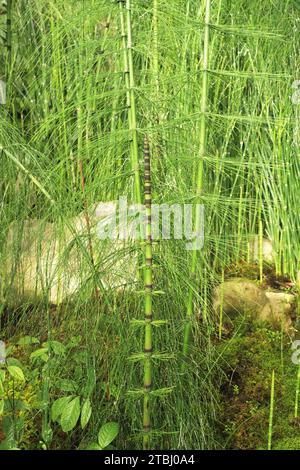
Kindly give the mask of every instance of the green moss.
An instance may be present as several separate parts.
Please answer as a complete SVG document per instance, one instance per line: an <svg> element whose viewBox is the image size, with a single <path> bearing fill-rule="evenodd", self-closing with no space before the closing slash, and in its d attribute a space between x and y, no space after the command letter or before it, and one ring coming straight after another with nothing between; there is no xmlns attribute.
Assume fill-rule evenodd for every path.
<svg viewBox="0 0 300 470"><path fill-rule="evenodd" d="M279 440L276 442L275 443L273 447L273 450L300 450L300 436L298 437L292 437Z"/></svg>
<svg viewBox="0 0 300 470"><path fill-rule="evenodd" d="M272 370L275 370L276 377L275 390L275 403L273 433L273 441L277 446L285 441L291 445L295 445L296 440L300 441L300 431L299 422L293 418L295 399L297 368L292 362L291 358L290 339L285 337L279 332L266 327L250 328L244 336L239 336L225 340L219 347L219 353L226 376L222 381L221 387L224 406L221 414L222 428L222 438L226 443L226 447L230 449L266 449L267 445L270 398L270 391ZM299 438L294 436L299 434Z"/></svg>

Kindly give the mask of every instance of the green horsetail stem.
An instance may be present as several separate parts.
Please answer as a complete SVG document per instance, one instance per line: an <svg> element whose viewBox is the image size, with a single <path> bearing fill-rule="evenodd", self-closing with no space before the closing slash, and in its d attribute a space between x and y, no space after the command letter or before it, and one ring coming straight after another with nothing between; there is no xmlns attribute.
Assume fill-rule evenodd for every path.
<svg viewBox="0 0 300 470"><path fill-rule="evenodd" d="M268 450L271 450L272 446L273 425L274 412L275 392L275 372L274 370L272 371L271 388L270 404L269 421L268 440Z"/></svg>
<svg viewBox="0 0 300 470"><path fill-rule="evenodd" d="M84 210L84 216L86 225L87 233L87 237L88 249L90 257L91 264L94 272L93 274L97 273L96 272L96 268L94 252L92 240L91 228L91 224L88 209L88 203L86 198L85 189L85 179L82 159L79 160L79 165L81 188L83 198ZM97 278L93 275L95 287L95 297L99 299L99 292L97 282Z"/></svg>
<svg viewBox="0 0 300 470"><path fill-rule="evenodd" d="M141 189L138 150L137 118L136 113L135 85L133 57L132 22L132 11L131 0L126 0L127 36L127 48L126 48L128 60L129 89L130 108L129 111L130 116L129 123L131 135L131 164L134 177L134 194L135 200L139 205L141 202Z"/></svg>
<svg viewBox="0 0 300 470"><path fill-rule="evenodd" d="M201 109L200 132L200 138L199 159L197 175L197 186L196 190L197 194L196 202L199 202L203 187L203 161L206 151L206 118L208 95L208 77L209 55L210 18L211 4L211 0L206 0L205 15L204 38L203 61L203 73L202 88ZM191 284L189 291L187 301L187 321L185 326L184 335L183 353L184 355L188 354L191 333L192 323L191 321L193 313L193 287ZM192 255L192 262L190 272L191 278L194 279L196 273L197 263L197 251L195 250ZM201 219L197 210L195 224L197 233L199 233Z"/></svg>
<svg viewBox="0 0 300 470"><path fill-rule="evenodd" d="M130 105L131 101L130 100L130 90L129 71L129 67L127 49L127 37L125 21L124 12L124 0L119 0L120 14L120 22L121 34L123 53L123 61L124 71L126 90L126 104L129 112L128 117L129 123L131 118Z"/></svg>
<svg viewBox="0 0 300 470"><path fill-rule="evenodd" d="M298 366L297 374L296 387L295 400L294 417L297 418L298 418L299 412L299 405L300 387L300 363Z"/></svg>
<svg viewBox="0 0 300 470"><path fill-rule="evenodd" d="M8 55L7 60L7 70L9 74L12 60L12 0L7 0L7 16L6 20L7 24L6 43Z"/></svg>
<svg viewBox="0 0 300 470"><path fill-rule="evenodd" d="M261 219L259 221L259 265L260 281L261 285L263 282L263 223Z"/></svg>
<svg viewBox="0 0 300 470"><path fill-rule="evenodd" d="M158 0L153 0L153 69L155 80L155 85L157 96L159 95L159 68L158 47Z"/></svg>
<svg viewBox="0 0 300 470"><path fill-rule="evenodd" d="M144 303L145 311L145 325L144 352L145 356L144 365L144 393L143 416L143 449L147 451L150 447L151 418L150 401L150 394L152 386L152 351L153 347L152 340L152 323L153 319L152 304L153 280L153 276L152 267L153 263L152 242L152 230L151 209L152 201L151 178L151 169L149 143L147 136L145 136L144 143L144 193L146 212L146 231L145 254L144 281L145 295Z"/></svg>

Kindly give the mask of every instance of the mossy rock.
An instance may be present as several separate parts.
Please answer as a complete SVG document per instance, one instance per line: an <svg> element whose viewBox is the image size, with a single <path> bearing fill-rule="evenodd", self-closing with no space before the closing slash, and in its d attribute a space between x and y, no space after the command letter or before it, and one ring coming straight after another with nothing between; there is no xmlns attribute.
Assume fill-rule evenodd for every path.
<svg viewBox="0 0 300 470"><path fill-rule="evenodd" d="M270 325L274 328L283 329L288 332L291 327L291 314L295 298L293 295L282 292L273 292L267 291L261 286L254 281L243 278L235 278L225 281L214 289L213 307L218 322L222 310L223 314L223 325L226 331L232 329L237 318L247 318L254 322L261 323L266 323Z"/></svg>

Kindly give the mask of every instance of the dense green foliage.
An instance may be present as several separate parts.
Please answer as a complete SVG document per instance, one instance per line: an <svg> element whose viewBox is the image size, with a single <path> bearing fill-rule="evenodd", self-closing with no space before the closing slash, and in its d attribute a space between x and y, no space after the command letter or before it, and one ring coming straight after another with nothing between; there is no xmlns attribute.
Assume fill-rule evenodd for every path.
<svg viewBox="0 0 300 470"><path fill-rule="evenodd" d="M0 105L0 203L1 219L0 246L1 260L11 256L18 262L18 250L7 254L4 243L11 221L21 222L31 217L54 223L59 234L68 219L98 201L113 201L126 194L130 202L142 200L143 146L145 135L149 138L153 203L203 203L205 207L205 243L203 249L193 253L186 250L184 240L161 241L153 246L153 281L157 295L150 293L155 320L163 321L153 325L153 339L150 445L154 448L208 449L223 447L215 430L219 404L218 382L223 364L215 345L218 329L212 313L211 292L231 263L249 259L251 235L258 234L272 240L277 274L288 274L295 280L299 266L300 248L299 177L298 107L292 101L294 80L300 79L299 52L300 9L297 1L225 0L138 0L131 1L97 0L20 0L8 2L12 19L11 36L6 19L6 2L0 5L0 79L7 81L7 105ZM33 305L22 304L13 310L7 307L7 298L15 294L0 279L1 337L12 338L12 345L25 335L36 336L44 350L32 363L32 351L19 358L27 381L36 382L40 377L41 397L27 400L34 403L35 436L18 438L16 412L12 425L12 446L58 448L63 445L82 448L99 441L98 431L106 423L119 423L114 444L118 448L142 448L143 387L145 293L142 279L128 279L134 288L122 291L100 289L100 297L90 299L108 268L124 255L124 250L115 251L113 258L94 265L90 250L82 246L87 259L91 258L91 277L68 304L55 309L47 302L47 293ZM67 397L72 420L52 419L53 404L58 399ZM135 243L125 249L133 257L143 250ZM69 436L62 445L60 439L60 423ZM85 426L79 426L84 405L84 414L91 415ZM183 338L188 326L192 334ZM11 50L2 43L11 42Z"/></svg>

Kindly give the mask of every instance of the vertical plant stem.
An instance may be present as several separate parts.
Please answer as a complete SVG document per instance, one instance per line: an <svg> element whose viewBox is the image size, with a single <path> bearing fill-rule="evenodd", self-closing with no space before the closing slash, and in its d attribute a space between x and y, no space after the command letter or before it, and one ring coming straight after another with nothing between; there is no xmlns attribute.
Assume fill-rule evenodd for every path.
<svg viewBox="0 0 300 470"><path fill-rule="evenodd" d="M13 0L7 0L7 19L6 17L7 27L6 39L7 53L8 53L7 58L7 79L9 77L12 61L12 4Z"/></svg>
<svg viewBox="0 0 300 470"><path fill-rule="evenodd" d="M145 180L144 187L147 224L146 225L145 259L144 277L145 299L145 333L144 352L145 356L144 365L144 393L143 416L143 429L144 433L143 438L143 449L147 451L150 447L151 418L150 401L150 395L152 384L152 352L153 348L152 339L152 323L153 319L152 304L153 280L152 265L153 265L152 242L151 203L152 205L151 176L151 170L149 144L147 136L146 135L144 142L144 150Z"/></svg>
<svg viewBox="0 0 300 470"><path fill-rule="evenodd" d="M203 158L206 152L206 118L208 95L208 76L209 54L209 44L210 28L209 24L210 20L211 0L206 0L205 18L204 39L203 64L202 96L201 103L200 137L199 161L197 175L197 189L196 187L197 195L196 202L199 202L203 187ZM184 335L183 354L185 355L188 353L191 333L193 309L193 287L191 286L189 290L187 302L187 322L185 328ZM193 282L196 273L197 263L197 251L193 250L192 259L190 274ZM200 232L201 217L199 217L199 211L196 211L196 221L195 219L196 233Z"/></svg>
<svg viewBox="0 0 300 470"><path fill-rule="evenodd" d="M300 384L300 365L299 363L297 374L296 390L295 399L295 406L294 417L297 418L298 418L299 412L299 402Z"/></svg>
<svg viewBox="0 0 300 470"><path fill-rule="evenodd" d="M130 102L131 104L130 97L130 89L129 72L129 68L127 48L127 36L125 23L124 10L124 0L119 0L120 16L120 21L121 35L123 51L124 71L125 82L126 90L126 103L128 110L128 116L129 126L131 129L131 115Z"/></svg>
<svg viewBox="0 0 300 470"><path fill-rule="evenodd" d="M153 69L155 80L155 85L157 96L159 93L159 68L158 47L158 0L153 0Z"/></svg>
<svg viewBox="0 0 300 470"><path fill-rule="evenodd" d="M261 285L263 282L263 224L261 218L259 221L259 238L258 242L259 248L259 264L260 280Z"/></svg>
<svg viewBox="0 0 300 470"><path fill-rule="evenodd" d="M161 120L160 117L160 113L158 107L160 106L159 99L160 92L159 79L159 66L158 43L158 0L153 0L153 34L152 41L153 45L152 58L152 66L154 81L154 88L153 99L155 106L154 126L159 126ZM156 167L161 174L161 136L158 132L156 138L157 142L154 147L152 154L156 163Z"/></svg>
<svg viewBox="0 0 300 470"><path fill-rule="evenodd" d="M134 176L134 197L135 201L139 204L141 203L141 191L140 174L139 165L138 144L137 121L136 111L135 88L134 66L133 61L133 50L132 27L132 13L131 0L126 0L127 20L127 51L128 61L129 83L130 114L130 119L129 121L131 137L131 161L132 169Z"/></svg>
<svg viewBox="0 0 300 470"><path fill-rule="evenodd" d="M90 218L88 212L88 206L87 201L85 195L85 180L84 176L83 163L80 159L79 166L81 184L81 188L83 196L84 206L84 215L87 229L88 247L90 258L94 273L95 275L96 271L95 261L92 242L91 229ZM95 277L94 279L95 287L95 295L98 299L99 293L97 285L97 281Z"/></svg>
<svg viewBox="0 0 300 470"><path fill-rule="evenodd" d="M273 370L272 372L271 389L270 405L269 420L268 442L268 450L271 450L272 446L273 423L274 413L275 392L275 371Z"/></svg>
<svg viewBox="0 0 300 470"><path fill-rule="evenodd" d="M220 290L221 296L220 312L219 321L219 340L223 339L222 338L223 319L224 300L224 285L225 275L224 268L222 269L221 286L221 292Z"/></svg>

